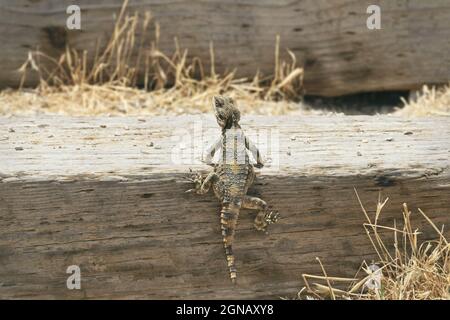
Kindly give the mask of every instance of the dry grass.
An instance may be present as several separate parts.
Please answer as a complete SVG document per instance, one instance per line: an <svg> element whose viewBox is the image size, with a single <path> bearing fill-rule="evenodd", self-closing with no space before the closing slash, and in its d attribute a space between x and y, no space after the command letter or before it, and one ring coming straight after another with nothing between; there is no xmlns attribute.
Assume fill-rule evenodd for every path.
<svg viewBox="0 0 450 320"><path fill-rule="evenodd" d="M22 74L21 88L29 72L38 73L40 85L34 90L5 91L0 93L0 114L48 112L78 115L113 114L171 114L209 112L211 95L226 93L239 101L244 113L282 114L299 108L302 91L303 69L297 66L295 55L287 49L291 59L289 63L280 60L280 38L276 37L274 69L273 75L265 77L257 72L253 79L239 79L235 77L235 70L225 74L218 74L215 70L213 43L210 43L210 67L207 71L204 64L198 57L189 58L187 49L181 49L176 38L174 52L170 55L159 50L160 28L153 20L149 11L141 18L136 11L132 16L125 12L129 0L125 0L122 8L117 17L111 38L101 50L98 45L92 62L87 52L79 52L68 47L59 58L48 57L44 52L30 52L28 59L19 70ZM154 37L149 34L153 28Z"/></svg>
<svg viewBox="0 0 450 320"><path fill-rule="evenodd" d="M381 202L379 198L374 219L369 216L356 193L363 212L367 221L364 226L367 235L379 259L376 264L380 268L375 272L365 261L353 279L328 276L319 259L318 260L323 272L323 276L303 274L303 278L306 286L299 293L299 298L316 299L330 299L397 300L450 299L450 245L439 228L433 223L423 211L419 209L420 215L433 227L437 234L437 240L419 243L418 238L420 232L411 225L411 213L405 203L403 207L403 225L400 229L396 223L391 227L380 225L379 218L383 208L388 200ZM386 243L380 233L382 231L393 231L394 239L393 247ZM332 287L337 283L351 283L346 291ZM380 278L379 287L373 285L375 276ZM310 283L311 279L315 281L319 280L323 283ZM364 271L364 276L359 275Z"/></svg>
<svg viewBox="0 0 450 320"><path fill-rule="evenodd" d="M171 115L210 112L210 96L218 94L226 94L232 96L239 104L244 114L254 114L277 115L290 113L307 114L327 114L340 112L339 109L318 110L302 103L304 69L297 65L296 56L286 48L290 62L280 60L280 38L276 36L274 50L274 65L273 74L265 76L256 71L252 79L236 78L236 70L222 74L216 73L215 64L214 44L210 43L210 59L204 63L197 57L191 57L186 49L181 49L178 40L174 39L174 53L162 52L159 48L160 28L148 11L141 16L136 12L132 14L127 13L128 0L125 0L121 10L116 18L110 39L103 46L97 45L94 53L83 52L67 47L60 57L51 57L40 51L30 52L27 60L18 70L23 76L18 90L5 90L0 92L0 114L21 114L54 113L73 115L96 115L100 114L123 115ZM450 86L441 89L429 88L425 86L416 101L408 102L404 100L404 108L400 108L394 113L409 116L450 115ZM32 72L40 78L40 85L34 89L23 89L23 83Z"/></svg>
<svg viewBox="0 0 450 320"><path fill-rule="evenodd" d="M417 98L409 101L402 99L404 106L396 111L395 114L403 116L433 116L437 115L442 116L450 116L450 84L439 88L433 87L423 86L421 91L417 92Z"/></svg>

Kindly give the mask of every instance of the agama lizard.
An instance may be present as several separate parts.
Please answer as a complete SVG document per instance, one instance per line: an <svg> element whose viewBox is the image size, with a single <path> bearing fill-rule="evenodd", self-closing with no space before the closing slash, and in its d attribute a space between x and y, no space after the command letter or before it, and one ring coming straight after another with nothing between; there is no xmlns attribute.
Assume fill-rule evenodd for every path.
<svg viewBox="0 0 450 320"><path fill-rule="evenodd" d="M265 231L268 225L277 222L279 218L278 212L269 210L266 202L259 198L246 195L255 177L254 167L250 162L248 151L250 151L256 161L255 168L262 168L264 164L260 152L256 147L244 134L239 124L240 112L232 98L223 96L213 96L213 106L217 122L222 130L221 137L207 150L205 162L215 168L204 178L200 173L192 173L193 177L189 179L195 184L195 188L185 191L200 194L206 194L211 187L222 205L220 216L221 227L225 252L231 280L235 284L237 275L232 247L240 209L245 208L258 210L254 223L255 229ZM213 155L221 149L222 153L218 164L212 163Z"/></svg>

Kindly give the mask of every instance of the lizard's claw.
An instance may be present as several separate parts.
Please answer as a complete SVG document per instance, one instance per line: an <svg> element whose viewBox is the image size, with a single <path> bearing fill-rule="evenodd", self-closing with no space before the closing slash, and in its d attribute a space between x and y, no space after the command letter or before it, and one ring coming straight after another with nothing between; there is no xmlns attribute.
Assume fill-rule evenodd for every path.
<svg viewBox="0 0 450 320"><path fill-rule="evenodd" d="M265 214L264 220L268 225L271 224L275 223L279 220L280 216L280 213L279 215L278 211L271 211Z"/></svg>
<svg viewBox="0 0 450 320"><path fill-rule="evenodd" d="M204 178L203 178L202 174L198 173L194 173L190 168L190 173L189 175L185 177L185 179L193 183L194 183L195 188L190 189L184 192L189 193L199 193L201 189L201 187L203 183Z"/></svg>
<svg viewBox="0 0 450 320"><path fill-rule="evenodd" d="M189 168L189 172L188 174L184 176L184 179L189 181L192 182L196 182L198 180L202 180L203 178L201 174L193 172L191 168Z"/></svg>
<svg viewBox="0 0 450 320"><path fill-rule="evenodd" d="M278 212L279 211L270 211L265 213L265 214L261 219L258 215L255 219L254 225L257 230L260 231L267 232L267 229L268 225L275 223L279 220L280 216Z"/></svg>
<svg viewBox="0 0 450 320"><path fill-rule="evenodd" d="M187 174L184 176L182 177L186 180L191 182L195 182L194 181L192 177L192 170L193 169L189 168L189 174Z"/></svg>

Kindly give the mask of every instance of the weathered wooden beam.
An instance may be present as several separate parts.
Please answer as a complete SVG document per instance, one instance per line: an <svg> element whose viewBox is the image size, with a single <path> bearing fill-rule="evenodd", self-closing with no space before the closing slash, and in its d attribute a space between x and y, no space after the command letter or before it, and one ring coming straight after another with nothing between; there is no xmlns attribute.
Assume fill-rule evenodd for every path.
<svg viewBox="0 0 450 320"><path fill-rule="evenodd" d="M305 85L307 93L311 94L332 96L365 91L398 90L416 89L424 83L447 83L450 78L450 41L450 3L446 0L423 1L381 0L348 1L344 0L319 0L283 1L265 0L261 1L231 0L224 5L222 1L190 1L130 0L129 12L150 10L161 27L160 48L171 56L174 48L173 37L178 37L181 47L189 49L189 55L200 57L204 63L209 61L209 42L214 41L216 70L220 72L237 68L237 76L253 78L257 69L268 75L272 74L274 67L274 51L276 34L281 36L281 58L290 61L285 48L289 48L296 55L298 64L305 66ZM27 58L29 51L37 48L53 56L60 56L67 44L80 50L87 50L92 58L96 51L97 40L104 44L111 33L113 24L113 14L117 14L124 0L76 1L82 11L82 31L66 29L67 7L75 2L67 0L15 1L0 0L0 42L2 46L0 53L0 87L10 86L17 87L22 76L17 71ZM381 9L381 30L368 30L366 21L370 15L366 13L369 5L379 5ZM29 76L27 85L35 85L39 79ZM153 36L151 29L146 37L150 40ZM139 34L136 43L140 43Z"/></svg>
<svg viewBox="0 0 450 320"><path fill-rule="evenodd" d="M302 286L301 273L322 273L314 257L320 257L330 275L353 276L363 259L376 259L362 226L365 220L352 189L356 188L372 215L380 192L391 199L381 217L381 222L392 225L394 219L401 220L401 204L406 201L413 212L413 220L424 232L422 238L435 238L432 228L418 216L417 207L423 209L438 226L450 223L450 118L434 118L406 119L388 116L278 117L244 116L242 127L271 159L273 163L260 171L250 193L259 195L282 214L280 222L270 228L268 236L257 232L252 228L253 214L247 210L241 214L235 244L239 284L234 288L228 278L219 226L218 204L213 195L199 196L183 193L192 186L182 178L189 168L204 170L208 168L194 161L201 153L201 147L213 141L220 133L211 116L155 117L142 118L128 117L75 118L52 116L0 117L0 298L273 298L293 295ZM77 264L81 269L81 290L68 290L66 268ZM264 151L265 140L270 148Z"/></svg>

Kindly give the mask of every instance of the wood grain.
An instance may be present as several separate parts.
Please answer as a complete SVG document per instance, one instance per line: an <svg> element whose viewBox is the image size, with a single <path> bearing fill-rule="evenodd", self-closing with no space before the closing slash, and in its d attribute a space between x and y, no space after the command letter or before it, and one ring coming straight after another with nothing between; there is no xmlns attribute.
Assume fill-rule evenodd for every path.
<svg viewBox="0 0 450 320"><path fill-rule="evenodd" d="M415 89L426 83L447 83L450 79L450 19L450 3L446 0L421 1L389 0L300 0L264 1L230 0L225 4L221 1L190 1L130 0L129 12L151 10L155 19L161 26L160 48L170 54L174 48L173 38L177 36L183 48L188 48L191 56L198 56L205 62L209 62L209 42L213 41L216 54L216 70L220 72L237 68L237 76L253 77L257 69L268 75L273 73L275 38L277 34L281 36L282 59L289 61L285 48L289 48L296 56L299 64L305 67L305 91L310 94L332 96L368 91ZM87 49L92 57L95 52L96 40L106 41L111 33L114 13L119 11L122 0L77 1L82 10L82 31L65 30L66 8L74 2L67 0L15 1L0 0L0 40L2 47L0 54L0 87L10 86L17 87L21 78L17 70L26 59L28 51L38 48L54 56L61 54L66 44L81 50ZM381 30L370 30L366 27L367 7L374 4L381 7ZM35 85L38 79L30 76L27 85Z"/></svg>
<svg viewBox="0 0 450 320"><path fill-rule="evenodd" d="M423 232L421 239L436 238L435 234L417 212L419 206L439 226L450 223L450 177L449 168L450 142L450 118L433 118L407 119L387 116L279 117L248 116L243 118L242 126L272 163L259 172L251 194L260 196L283 215L281 221L270 228L268 235L256 232L252 226L254 213L245 211L241 213L235 244L239 284L235 287L229 282L220 233L219 206L212 194L197 196L184 193L191 185L182 178L189 169L209 170L195 161L204 147L220 134L211 116L198 116L137 118L131 117L74 118L54 116L20 117L0 117L0 298L124 299L191 299L224 298L234 299L292 297L302 286L301 273L322 274L314 257L320 257L329 275L353 276L363 259L377 259L363 230L364 218L352 189L357 189L370 214L373 215L379 192L391 199L381 217L381 222L390 225L401 220L401 204L406 201L413 212L413 221ZM80 265L82 278L82 290L68 290L66 268L71 265ZM264 147L265 137L271 137L270 149Z"/></svg>

